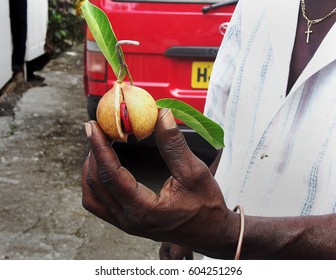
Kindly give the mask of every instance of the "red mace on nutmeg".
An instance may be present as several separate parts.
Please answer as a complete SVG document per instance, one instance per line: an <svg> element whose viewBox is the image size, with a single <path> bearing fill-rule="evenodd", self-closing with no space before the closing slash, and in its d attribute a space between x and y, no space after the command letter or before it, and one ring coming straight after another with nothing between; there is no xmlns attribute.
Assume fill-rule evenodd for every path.
<svg viewBox="0 0 336 280"><path fill-rule="evenodd" d="M97 109L97 121L102 129L111 139L124 142L127 142L128 134L134 134L135 138L139 141L144 139L151 135L155 127L156 121L157 121L158 111L155 101L149 93L143 89L132 85L117 81L112 88L100 99Z"/></svg>

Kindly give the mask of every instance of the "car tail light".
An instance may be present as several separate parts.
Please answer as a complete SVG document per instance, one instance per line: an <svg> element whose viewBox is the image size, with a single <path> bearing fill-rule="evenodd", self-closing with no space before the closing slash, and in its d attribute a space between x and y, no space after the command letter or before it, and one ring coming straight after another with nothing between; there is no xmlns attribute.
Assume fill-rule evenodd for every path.
<svg viewBox="0 0 336 280"><path fill-rule="evenodd" d="M87 67L87 76L90 81L101 82L106 82L107 76L107 63L105 58L95 41L93 41L87 40L86 45L87 55L86 59Z"/></svg>

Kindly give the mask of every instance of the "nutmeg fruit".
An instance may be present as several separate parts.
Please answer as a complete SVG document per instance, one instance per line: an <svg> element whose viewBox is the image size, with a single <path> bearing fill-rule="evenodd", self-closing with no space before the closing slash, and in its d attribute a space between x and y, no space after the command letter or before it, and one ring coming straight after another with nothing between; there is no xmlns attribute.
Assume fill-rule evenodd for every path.
<svg viewBox="0 0 336 280"><path fill-rule="evenodd" d="M155 101L149 93L143 89L123 82L115 82L114 86L100 99L96 113L98 123L104 132L112 139L117 141L126 142L129 134L134 134L135 138L139 141L144 139L151 135L155 127L158 114L158 109Z"/></svg>

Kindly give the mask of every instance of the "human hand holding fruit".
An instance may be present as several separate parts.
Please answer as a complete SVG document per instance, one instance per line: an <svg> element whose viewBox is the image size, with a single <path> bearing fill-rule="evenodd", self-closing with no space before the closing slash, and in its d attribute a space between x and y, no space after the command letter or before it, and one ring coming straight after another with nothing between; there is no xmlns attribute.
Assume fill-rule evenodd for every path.
<svg viewBox="0 0 336 280"><path fill-rule="evenodd" d="M239 218L237 214L228 210L219 187L206 164L194 155L190 150L183 135L177 126L170 109L162 109L159 114L155 129L155 134L158 148L172 176L163 185L159 194L157 194L136 180L132 174L121 165L116 154L105 135L96 122L92 121L86 124L88 139L92 149L86 160L83 168L82 183L83 194L82 199L83 206L92 213L129 234L149 238L153 240L173 243L209 256L220 258L231 258L239 235ZM229 247L233 250L223 250Z"/></svg>

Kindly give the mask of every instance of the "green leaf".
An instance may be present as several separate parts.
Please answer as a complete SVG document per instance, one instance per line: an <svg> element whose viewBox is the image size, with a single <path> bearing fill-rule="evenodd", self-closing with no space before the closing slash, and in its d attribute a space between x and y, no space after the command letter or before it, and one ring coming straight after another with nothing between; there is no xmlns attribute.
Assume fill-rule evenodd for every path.
<svg viewBox="0 0 336 280"><path fill-rule="evenodd" d="M83 15L94 38L98 46L111 66L116 76L119 80L123 80L126 74L128 74L132 83L132 79L128 70L120 72L121 65L124 61L124 57L121 50L121 57L123 61L119 61L115 48L116 44L118 41L106 14L100 9L86 0L82 6ZM224 133L222 128L216 123L206 117L201 113L185 103L174 99L161 99L156 101L159 108L170 108L176 118L180 120L193 129L212 145L215 149L220 149L224 147Z"/></svg>
<svg viewBox="0 0 336 280"><path fill-rule="evenodd" d="M87 0L82 6L83 15L94 38L98 46L104 55L106 59L111 66L114 73L119 79L123 80L126 74L127 73L123 73L121 77L118 77L120 68L121 66L117 55L115 51L115 46L118 41L106 14L99 8L92 4Z"/></svg>
<svg viewBox="0 0 336 280"><path fill-rule="evenodd" d="M205 116L200 112L189 105L181 101L167 98L168 99L160 99L156 101L158 108L169 108L172 112L175 117L183 122L188 126L193 129L201 136L211 144L215 149L219 149L224 148L224 132L221 126Z"/></svg>

